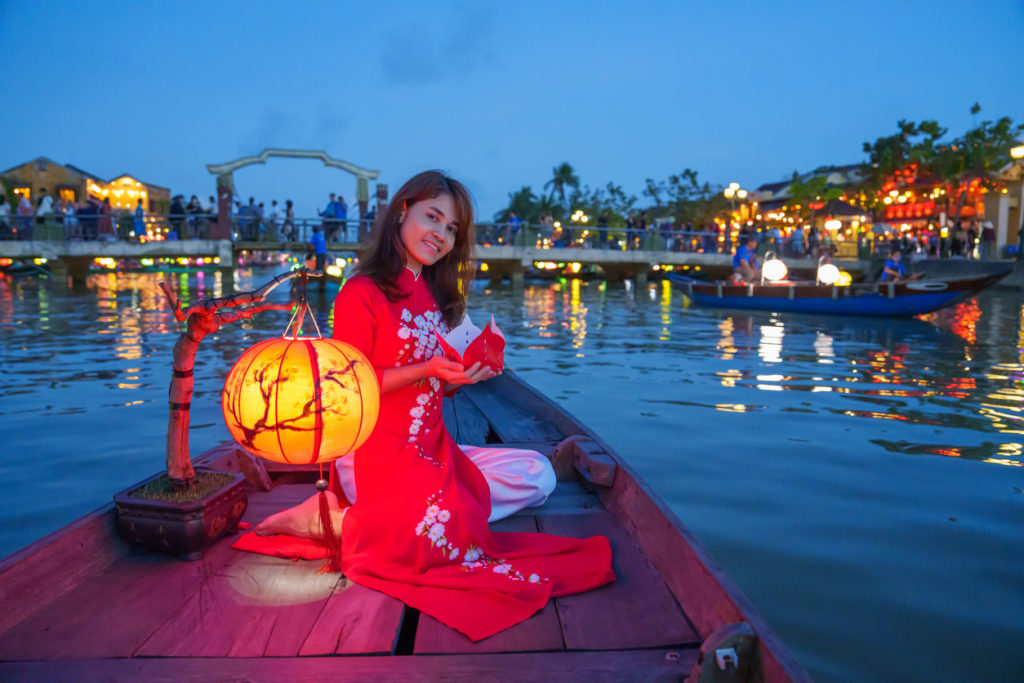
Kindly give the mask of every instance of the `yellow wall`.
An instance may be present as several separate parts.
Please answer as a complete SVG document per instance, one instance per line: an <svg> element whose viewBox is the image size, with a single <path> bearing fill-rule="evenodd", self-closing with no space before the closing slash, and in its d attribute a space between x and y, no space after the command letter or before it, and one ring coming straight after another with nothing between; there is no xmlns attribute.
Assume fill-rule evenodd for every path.
<svg viewBox="0 0 1024 683"><path fill-rule="evenodd" d="M4 173L4 178L11 181L15 184L21 183L30 186L30 194L34 204L40 195L41 188L46 188L49 194L55 198L59 196L60 185L67 186L75 192L76 199L80 201L84 198L84 178L78 174L58 163L47 160L33 160Z"/></svg>
<svg viewBox="0 0 1024 683"><path fill-rule="evenodd" d="M170 191L164 188L147 184L131 176L125 175L114 179L108 183L93 181L89 182L89 192L95 196L110 199L111 205L114 209L134 210L139 199L143 200L144 209L151 213L166 213L169 208L170 200Z"/></svg>
<svg viewBox="0 0 1024 683"><path fill-rule="evenodd" d="M83 202L91 195L100 199L109 197L113 208L131 210L135 208L137 199L142 198L144 202L143 206L148 213L165 213L169 211L171 197L169 189L143 182L131 176L121 176L109 182L98 179L85 177L61 164L45 159L37 159L18 166L3 174L3 178L13 185L26 185L29 189L30 199L34 206L39 197L41 189L45 187L50 195L55 199L72 192L74 201Z"/></svg>

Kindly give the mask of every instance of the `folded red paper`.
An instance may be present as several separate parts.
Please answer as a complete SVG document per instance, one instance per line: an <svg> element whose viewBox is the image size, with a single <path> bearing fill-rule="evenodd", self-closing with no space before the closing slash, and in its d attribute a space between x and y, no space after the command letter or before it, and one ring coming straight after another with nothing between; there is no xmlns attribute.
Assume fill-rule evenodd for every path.
<svg viewBox="0 0 1024 683"><path fill-rule="evenodd" d="M488 366L497 373L503 369L505 338L495 323L493 316L485 329L481 330L473 324L467 314L462 323L443 337L437 332L438 341L447 358L468 367L480 362L482 366Z"/></svg>

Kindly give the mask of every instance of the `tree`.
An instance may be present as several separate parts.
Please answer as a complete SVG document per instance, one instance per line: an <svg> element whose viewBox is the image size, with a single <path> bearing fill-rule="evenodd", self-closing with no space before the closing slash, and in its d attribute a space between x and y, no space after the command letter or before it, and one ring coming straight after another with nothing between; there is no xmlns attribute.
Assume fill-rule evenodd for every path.
<svg viewBox="0 0 1024 683"><path fill-rule="evenodd" d="M680 223L689 221L699 226L707 222L729 207L721 193L722 187L712 186L707 182L701 183L697 171L686 167L681 173L671 175L664 181L656 182L647 178L644 194L655 200L654 217L671 216Z"/></svg>
<svg viewBox="0 0 1024 683"><path fill-rule="evenodd" d="M883 186L900 172L917 164L915 177L921 180L943 183L954 186L954 192L947 194L947 203L956 196L956 207L952 212L947 204L947 211L954 219L959 216L972 182L976 181L975 186L998 188L997 171L1012 161L1009 152L1024 130L1024 124L1014 124L1010 117L1003 117L995 121L985 121L949 142L942 141L948 131L932 119L916 123L902 120L897 123L898 133L881 137L872 143L865 142L863 148L869 159L862 165L863 180L860 187L867 207L876 208L881 200L879 194ZM982 111L977 102L971 109L972 115Z"/></svg>
<svg viewBox="0 0 1024 683"><path fill-rule="evenodd" d="M531 187L527 185L520 188L517 192L509 193L509 205L494 215L494 220L499 223L505 223L513 212L526 223L535 223L539 217L541 210L538 205L538 199Z"/></svg>
<svg viewBox="0 0 1024 683"><path fill-rule="evenodd" d="M955 209L950 214L954 220L959 217L972 183L991 190L1001 188L997 175L999 171L1012 161L1010 152L1024 131L1024 124L1014 124L1011 118L1005 116L995 121L984 121L948 144L939 146L930 164L933 172L938 178L955 187L957 197ZM970 112L974 114L981 110L976 103ZM952 200L951 196L947 195L947 201Z"/></svg>
<svg viewBox="0 0 1024 683"><path fill-rule="evenodd" d="M799 207L798 211L801 218L813 221L816 209L812 208L818 203L826 204L831 201L839 198L844 194L840 187L829 187L827 176L822 175L813 177L803 182L798 173L794 172L789 188L790 197L786 202L787 207Z"/></svg>
<svg viewBox="0 0 1024 683"><path fill-rule="evenodd" d="M626 193L620 185L617 185L612 182L608 182L605 187L606 196L607 198L605 208L608 212L609 223L615 225L624 225L626 217L630 211L634 209L637 201L637 197Z"/></svg>
<svg viewBox="0 0 1024 683"><path fill-rule="evenodd" d="M550 188L550 197L557 195L561 204L564 208L568 208L566 201L566 189L569 188L579 189L580 181L573 168L568 162L564 162L560 165L552 169L553 177L545 183L544 187L546 190Z"/></svg>
<svg viewBox="0 0 1024 683"><path fill-rule="evenodd" d="M897 123L899 131L892 135L880 137L873 143L865 142L862 148L869 158L861 167L861 181L858 189L864 194L866 208L876 208L880 201L878 195L882 188L894 175L897 171L901 171L913 164L919 164L926 174L934 171L939 140L947 133L947 129L943 128L935 120L924 120L920 124L900 119Z"/></svg>

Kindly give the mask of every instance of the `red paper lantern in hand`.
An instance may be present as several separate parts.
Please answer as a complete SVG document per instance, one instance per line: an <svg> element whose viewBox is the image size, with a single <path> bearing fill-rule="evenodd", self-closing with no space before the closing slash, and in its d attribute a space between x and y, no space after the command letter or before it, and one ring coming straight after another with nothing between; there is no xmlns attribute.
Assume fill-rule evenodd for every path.
<svg viewBox="0 0 1024 683"><path fill-rule="evenodd" d="M307 464L328 462L353 451L369 437L378 417L380 390L374 369L364 355L351 345L334 339L285 337L262 341L245 351L228 374L223 394L223 414L229 430L238 443L251 452L266 459L287 464Z"/></svg>

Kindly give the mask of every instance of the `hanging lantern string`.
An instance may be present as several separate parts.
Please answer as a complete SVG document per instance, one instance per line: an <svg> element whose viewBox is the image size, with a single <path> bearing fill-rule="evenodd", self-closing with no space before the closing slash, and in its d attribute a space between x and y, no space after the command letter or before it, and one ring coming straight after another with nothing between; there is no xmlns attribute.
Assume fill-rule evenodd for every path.
<svg viewBox="0 0 1024 683"><path fill-rule="evenodd" d="M306 292L306 287L309 277L316 277L323 276L315 272L311 272L304 267L297 271L299 279L298 292L296 303L293 309L293 313L285 329L285 337L288 337L290 329L292 339L298 338L307 312L316 330L317 338L322 338L322 334L315 317L308 303Z"/></svg>

